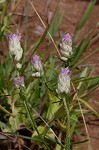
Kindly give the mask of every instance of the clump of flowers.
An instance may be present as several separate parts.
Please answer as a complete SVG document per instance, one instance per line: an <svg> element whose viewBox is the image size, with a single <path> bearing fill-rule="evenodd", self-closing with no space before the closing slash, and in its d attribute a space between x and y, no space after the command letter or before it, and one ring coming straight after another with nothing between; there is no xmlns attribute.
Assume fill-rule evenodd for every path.
<svg viewBox="0 0 99 150"><path fill-rule="evenodd" d="M9 40L9 52L10 56L12 56L13 57L14 55L14 58L17 62L22 58L23 50L20 43L21 36L17 34L9 34L8 38ZM18 63L17 66L17 68L21 68L21 64Z"/></svg>
<svg viewBox="0 0 99 150"><path fill-rule="evenodd" d="M62 60L67 61L69 57L73 54L72 47L72 38L69 34L68 32L67 34L63 35L62 40L60 44L60 48L62 48L60 50L62 55L61 58Z"/></svg>
<svg viewBox="0 0 99 150"><path fill-rule="evenodd" d="M25 87L24 81L24 77L22 76L18 77L15 77L14 80L14 84L16 88L19 88L20 86Z"/></svg>
<svg viewBox="0 0 99 150"><path fill-rule="evenodd" d="M70 91L70 82L71 70L68 69L68 67L66 68L61 68L58 80L58 83L56 91L58 94L64 93L68 94Z"/></svg>
<svg viewBox="0 0 99 150"><path fill-rule="evenodd" d="M37 55L32 55L30 60L32 71L33 71L32 76L41 77L43 74L44 76L44 73L41 60L39 56Z"/></svg>

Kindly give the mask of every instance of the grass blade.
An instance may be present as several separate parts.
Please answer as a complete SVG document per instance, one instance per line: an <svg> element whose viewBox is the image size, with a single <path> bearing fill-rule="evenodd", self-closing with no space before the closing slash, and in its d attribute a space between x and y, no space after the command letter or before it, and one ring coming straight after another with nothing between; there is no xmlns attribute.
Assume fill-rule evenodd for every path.
<svg viewBox="0 0 99 150"><path fill-rule="evenodd" d="M97 0L91 0L91 1L86 10L85 13L82 18L79 24L77 25L76 30L79 30L84 26L90 15Z"/></svg>
<svg viewBox="0 0 99 150"><path fill-rule="evenodd" d="M89 104L84 100L79 98L79 101L86 105L90 110L92 110L95 115L99 118L99 113L96 112L90 105L91 104Z"/></svg>

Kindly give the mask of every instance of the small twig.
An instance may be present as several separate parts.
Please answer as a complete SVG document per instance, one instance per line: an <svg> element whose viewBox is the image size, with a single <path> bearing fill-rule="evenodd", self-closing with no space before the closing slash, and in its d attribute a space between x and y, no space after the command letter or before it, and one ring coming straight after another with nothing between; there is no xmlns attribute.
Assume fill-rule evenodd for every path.
<svg viewBox="0 0 99 150"><path fill-rule="evenodd" d="M7 110L1 105L0 106L0 110L1 110L7 114L13 117L14 119L15 116Z"/></svg>
<svg viewBox="0 0 99 150"><path fill-rule="evenodd" d="M92 136L90 135L91 138L95 138L95 139L99 140L99 138L97 137ZM83 136L86 136L86 134L84 133L80 134Z"/></svg>
<svg viewBox="0 0 99 150"><path fill-rule="evenodd" d="M72 82L72 84L73 88L75 92L74 99L78 98L77 99L78 103L82 117L84 124L87 136L88 140L89 140L91 146L91 143L91 142L88 130L87 126L83 112L79 99L78 94L77 96L76 90L73 84ZM89 147L91 148L93 146Z"/></svg>
<svg viewBox="0 0 99 150"><path fill-rule="evenodd" d="M47 27L44 22L35 8L32 2L30 1L32 0L29 0L30 3L33 9L41 22L45 29L47 29ZM48 34L56 49L59 56L60 57L61 57L60 53L51 35L49 31L48 30Z"/></svg>
<svg viewBox="0 0 99 150"><path fill-rule="evenodd" d="M80 65L77 67L81 68L90 67L99 66L99 63L95 64L88 64Z"/></svg>
<svg viewBox="0 0 99 150"><path fill-rule="evenodd" d="M16 142L29 150L32 150L26 146L27 145L20 143L22 142L19 142L17 137L14 138L8 135L6 134L8 133L0 132L0 134L1 134L8 138L8 141L10 138L13 142L16 141Z"/></svg>
<svg viewBox="0 0 99 150"><path fill-rule="evenodd" d="M46 6L45 9L45 13L47 13L48 8L51 2L51 0L47 0Z"/></svg>
<svg viewBox="0 0 99 150"><path fill-rule="evenodd" d="M89 125L99 126L99 124L96 124L92 122L89 121L85 122Z"/></svg>
<svg viewBox="0 0 99 150"><path fill-rule="evenodd" d="M13 15L16 15L26 17L26 14L18 13L19 12L14 12ZM34 17L36 15L32 14L34 15L29 15L28 13L28 17Z"/></svg>
<svg viewBox="0 0 99 150"><path fill-rule="evenodd" d="M17 0L17 3L13 5L15 5L12 9L13 12L17 7L21 1L22 0ZM12 0L12 2L13 2L13 1ZM14 1L14 3L15 3L15 2Z"/></svg>
<svg viewBox="0 0 99 150"><path fill-rule="evenodd" d="M83 98L88 95L91 94L96 91L99 87L99 84L98 86L94 88L88 92L82 95L81 98Z"/></svg>
<svg viewBox="0 0 99 150"><path fill-rule="evenodd" d="M86 124L85 118L83 112L78 96L77 96L78 104L79 104L79 108L80 108L81 113L85 127L85 130L86 130L87 136L90 143L89 147L90 146L90 149L92 147L91 140L90 140L89 132L88 132L87 124ZM90 146L91 145L91 146Z"/></svg>

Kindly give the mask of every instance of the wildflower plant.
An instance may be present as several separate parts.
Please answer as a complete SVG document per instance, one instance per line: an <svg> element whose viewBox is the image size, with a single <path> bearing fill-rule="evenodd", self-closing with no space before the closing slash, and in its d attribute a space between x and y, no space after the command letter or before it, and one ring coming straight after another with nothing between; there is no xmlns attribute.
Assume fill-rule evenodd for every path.
<svg viewBox="0 0 99 150"><path fill-rule="evenodd" d="M84 115L88 115L93 114L99 118L98 112L87 102L90 98L90 93L96 90L99 86L99 76L94 76L89 66L81 67L85 59L89 58L93 53L88 55L87 57L81 58L81 56L86 49L90 46L90 43L93 39L93 35L90 39L87 34L81 41L77 42L77 41L80 30L86 21L86 19L82 19L78 26L76 31L72 37L69 33L65 34L57 39L56 46L54 40L54 35L59 26L60 19L58 17L58 9L55 14L55 17L50 26L50 28L47 28L41 38L39 39L31 46L32 48L28 50L26 46L27 45L21 46L21 38L20 34L13 33L8 35L8 31L12 29L2 31L0 38L6 35L8 42L9 55L4 58L4 63L0 67L0 128L3 134L4 135L12 139L14 137L13 141L17 139L20 149L24 149L24 147L28 149L42 149L53 150L51 149L59 150L63 149L70 150L74 146L74 142L80 143L85 141L78 142L73 140L73 134L80 134L78 126L78 121L82 116L86 130L87 132L87 127L86 122L84 119ZM56 53L52 54L52 51L47 59L41 58L37 50L37 49L45 38L48 38L48 35L50 39L48 45L45 45L45 51L47 51L46 47L50 46L52 40L55 47L54 50L58 50L58 57ZM86 131L87 137L88 145L90 145L90 137ZM29 59L21 56L27 56L26 50L29 54ZM91 2L91 9L94 4L95 3ZM19 143L20 138L24 144ZM25 145L25 144L29 139L29 144ZM58 49L58 45L60 45L60 49ZM14 58L15 63L12 63ZM55 32L53 30L55 25ZM94 53L98 51L97 48ZM86 106L84 109L84 105Z"/></svg>

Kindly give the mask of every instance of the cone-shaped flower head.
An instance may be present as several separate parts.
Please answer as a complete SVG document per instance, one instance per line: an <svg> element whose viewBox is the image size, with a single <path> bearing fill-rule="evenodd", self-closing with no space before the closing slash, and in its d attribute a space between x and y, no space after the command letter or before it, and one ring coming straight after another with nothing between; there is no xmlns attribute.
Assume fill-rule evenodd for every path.
<svg viewBox="0 0 99 150"><path fill-rule="evenodd" d="M61 68L60 75L59 73L58 83L56 91L58 94L65 93L67 93L65 94L69 93L70 89L70 79L71 71L67 68L69 67L65 68Z"/></svg>
<svg viewBox="0 0 99 150"><path fill-rule="evenodd" d="M44 73L41 60L39 56L37 55L32 55L31 60L30 61L33 73L32 76L41 77L43 74L44 76Z"/></svg>
<svg viewBox="0 0 99 150"><path fill-rule="evenodd" d="M9 34L8 38L9 40L9 52L11 56L14 56L15 60L18 61L21 59L23 52L23 50L20 43L21 36L17 34Z"/></svg>
<svg viewBox="0 0 99 150"><path fill-rule="evenodd" d="M72 38L69 34L68 32L67 34L63 35L62 40L60 44L60 48L62 48L60 50L62 55L61 59L65 61L67 61L69 57L73 54L72 47Z"/></svg>
<svg viewBox="0 0 99 150"><path fill-rule="evenodd" d="M23 86L25 86L24 81L24 77L22 76L18 77L15 77L14 80L15 87L18 88L21 86L25 87Z"/></svg>

